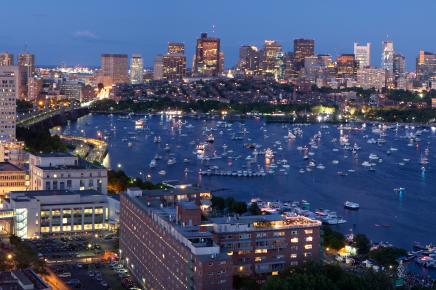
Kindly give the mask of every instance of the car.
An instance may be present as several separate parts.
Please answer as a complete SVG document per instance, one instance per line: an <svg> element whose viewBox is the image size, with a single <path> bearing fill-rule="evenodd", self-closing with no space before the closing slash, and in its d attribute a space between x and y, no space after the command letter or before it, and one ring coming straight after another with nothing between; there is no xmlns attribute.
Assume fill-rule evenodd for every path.
<svg viewBox="0 0 436 290"><path fill-rule="evenodd" d="M71 276L71 272L64 272L57 275L61 278L70 278Z"/></svg>
<svg viewBox="0 0 436 290"><path fill-rule="evenodd" d="M119 273L126 273L129 271L125 269L117 269L116 272Z"/></svg>
<svg viewBox="0 0 436 290"><path fill-rule="evenodd" d="M108 287L108 283L104 280L103 280L100 282L101 286L106 287Z"/></svg>
<svg viewBox="0 0 436 290"><path fill-rule="evenodd" d="M98 281L102 281L102 279L101 275L97 275L96 277L95 275L95 279Z"/></svg>
<svg viewBox="0 0 436 290"><path fill-rule="evenodd" d="M79 288L81 287L81 283L79 279L71 279L67 281L66 284L72 286L76 287L74 288Z"/></svg>
<svg viewBox="0 0 436 290"><path fill-rule="evenodd" d="M91 270L89 271L88 272L89 277L94 277L95 275L95 273Z"/></svg>
<svg viewBox="0 0 436 290"><path fill-rule="evenodd" d="M78 264L77 262L76 267L79 269L83 268L83 265L79 263Z"/></svg>
<svg viewBox="0 0 436 290"><path fill-rule="evenodd" d="M127 278L131 277L131 275L127 273L120 273L117 275L121 278Z"/></svg>

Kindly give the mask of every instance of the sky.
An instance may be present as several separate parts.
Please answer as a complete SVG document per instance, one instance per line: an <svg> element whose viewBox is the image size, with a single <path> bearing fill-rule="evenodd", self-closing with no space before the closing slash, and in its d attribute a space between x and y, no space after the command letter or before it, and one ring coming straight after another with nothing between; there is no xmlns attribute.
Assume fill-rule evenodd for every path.
<svg viewBox="0 0 436 290"><path fill-rule="evenodd" d="M225 54L225 66L230 67L237 63L240 45L247 44L261 46L264 40L269 39L280 41L286 51L292 50L292 41L296 38L313 38L316 42L316 53L329 53L335 56L342 53L353 53L353 42L372 42L372 65L379 66L381 59L381 42L388 38L394 41L394 47L396 51L405 55L408 69L414 70L416 56L421 48L436 53L436 0L214 0L60 0L3 0L0 21L0 50L17 54L26 48L36 55L36 64L40 66L47 65L84 65L99 66L101 53L138 53L142 55L146 66L151 66L155 55L166 53L166 46L169 41L185 42L189 67L194 53L195 42L202 31L221 39L221 48Z"/></svg>

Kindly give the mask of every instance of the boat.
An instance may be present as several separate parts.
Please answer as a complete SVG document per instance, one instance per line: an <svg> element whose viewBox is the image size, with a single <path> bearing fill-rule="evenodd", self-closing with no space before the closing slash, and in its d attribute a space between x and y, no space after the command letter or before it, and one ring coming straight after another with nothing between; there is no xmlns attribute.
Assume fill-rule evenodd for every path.
<svg viewBox="0 0 436 290"><path fill-rule="evenodd" d="M172 157L168 159L167 164L170 165L174 165L176 163L176 159L173 157Z"/></svg>
<svg viewBox="0 0 436 290"><path fill-rule="evenodd" d="M166 171L164 170L162 170L158 172L158 174L163 176L166 175Z"/></svg>
<svg viewBox="0 0 436 290"><path fill-rule="evenodd" d="M273 151L269 148L267 148L265 152L265 158L270 159L271 159L275 156L274 155Z"/></svg>
<svg viewBox="0 0 436 290"><path fill-rule="evenodd" d="M214 141L214 136L211 134L209 134L206 139L206 142L211 143L215 142Z"/></svg>
<svg viewBox="0 0 436 290"><path fill-rule="evenodd" d="M150 161L149 167L152 168L156 167L156 161L157 160L153 159Z"/></svg>
<svg viewBox="0 0 436 290"><path fill-rule="evenodd" d="M161 141L161 140L160 136L155 136L153 142L156 143L160 143Z"/></svg>
<svg viewBox="0 0 436 290"><path fill-rule="evenodd" d="M346 209L355 210L359 209L360 207L361 206L357 203L349 201L346 201L344 204L344 206Z"/></svg>
<svg viewBox="0 0 436 290"><path fill-rule="evenodd" d="M136 120L135 123L135 127L138 128L143 128L145 124L145 121L142 119L138 119L140 120Z"/></svg>

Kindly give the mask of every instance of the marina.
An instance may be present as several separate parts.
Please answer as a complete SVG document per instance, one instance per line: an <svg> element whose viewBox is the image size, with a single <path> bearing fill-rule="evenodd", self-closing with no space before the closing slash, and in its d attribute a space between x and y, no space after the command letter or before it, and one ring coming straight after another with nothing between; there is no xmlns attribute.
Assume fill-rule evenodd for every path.
<svg viewBox="0 0 436 290"><path fill-rule="evenodd" d="M432 166L436 162L434 146L435 130L430 127L416 127L408 125L356 124L351 125L266 123L262 118L250 118L242 122L231 122L218 116L205 118L188 116L183 117L172 114L145 115L88 115L64 128L63 135L96 137L99 133L108 144L108 155L105 160L105 165L114 169L121 169L131 176L141 176L155 182L170 179L208 187L216 194L247 201L255 198L282 203L288 200L305 200L310 206L306 209L325 222L333 225L345 233L350 230L365 233L375 241L387 241L408 249L415 241L428 244L435 240L436 234L434 209L436 205L436 180Z"/></svg>

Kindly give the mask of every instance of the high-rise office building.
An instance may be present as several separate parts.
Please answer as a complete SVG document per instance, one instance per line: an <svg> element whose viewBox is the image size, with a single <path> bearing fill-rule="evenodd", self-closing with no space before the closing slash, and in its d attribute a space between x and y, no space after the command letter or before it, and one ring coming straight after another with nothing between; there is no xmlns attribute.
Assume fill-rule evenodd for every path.
<svg viewBox="0 0 436 290"><path fill-rule="evenodd" d="M392 74L393 72L394 53L394 49L393 42L391 41L384 41L382 44L382 68L384 68L387 72L388 74Z"/></svg>
<svg viewBox="0 0 436 290"><path fill-rule="evenodd" d="M416 77L418 82L422 84L422 83L430 81L432 78L436 78L436 53L433 53L422 50L420 50L419 54L416 60Z"/></svg>
<svg viewBox="0 0 436 290"><path fill-rule="evenodd" d="M251 76L259 74L260 64L260 59L259 50L256 46L248 45L244 45L240 47L239 54L239 58L238 69L243 75L247 76Z"/></svg>
<svg viewBox="0 0 436 290"><path fill-rule="evenodd" d="M0 141L14 141L16 134L16 101L18 97L19 88L20 84L20 75L18 66L1 66L0 69Z"/></svg>
<svg viewBox="0 0 436 290"><path fill-rule="evenodd" d="M310 57L315 55L315 41L311 39L295 39L294 42L294 69L298 71L304 67L304 60L306 57Z"/></svg>
<svg viewBox="0 0 436 290"><path fill-rule="evenodd" d="M13 54L11 54L7 52L3 52L1 53L0 54L0 66L12 66L14 65L14 61Z"/></svg>
<svg viewBox="0 0 436 290"><path fill-rule="evenodd" d="M156 64L155 69L157 73L157 79L163 79L170 81L174 81L183 79L186 74L186 58L184 54L184 43L179 43L169 42L167 50L167 55L161 56L161 60L162 64L160 62L160 58ZM160 72L160 65L162 66L162 74ZM161 78L159 78L160 74L161 74Z"/></svg>
<svg viewBox="0 0 436 290"><path fill-rule="evenodd" d="M370 52L371 48L371 44L370 43L366 43L366 45L361 45L358 43L354 43L354 52L355 58L358 63L359 68L369 67L370 65L370 59L371 55Z"/></svg>
<svg viewBox="0 0 436 290"><path fill-rule="evenodd" d="M169 43L168 44L167 53L170 54L177 54L184 55L185 51L185 45L182 43L171 42Z"/></svg>
<svg viewBox="0 0 436 290"><path fill-rule="evenodd" d="M394 55L393 64L393 71L394 79L396 80L401 77L405 77L406 73L406 62L405 57L404 55L395 53Z"/></svg>
<svg viewBox="0 0 436 290"><path fill-rule="evenodd" d="M163 79L164 75L163 76L164 70L163 61L163 57L162 55L158 55L155 59L154 61L153 72L153 80L159 80Z"/></svg>
<svg viewBox="0 0 436 290"><path fill-rule="evenodd" d="M337 77L345 79L349 78L353 79L356 77L357 67L357 62L356 62L354 54L343 54L339 56L338 56L336 61Z"/></svg>
<svg viewBox="0 0 436 290"><path fill-rule="evenodd" d="M271 75L275 77L278 75L279 71L279 58L280 54L282 51L282 45L277 42L278 41L270 40L265 40L263 49L261 67L263 76L264 75Z"/></svg>
<svg viewBox="0 0 436 290"><path fill-rule="evenodd" d="M18 98L23 99L27 98L28 96L28 89L29 79L32 77L35 70L35 58L34 54L31 54L27 52L18 55L17 65L19 66L20 82L19 87Z"/></svg>
<svg viewBox="0 0 436 290"><path fill-rule="evenodd" d="M129 68L128 57L126 54L103 54L101 57L101 67L99 75L98 82L103 84L106 88L115 84L126 83L130 82L129 81L129 77L128 70Z"/></svg>
<svg viewBox="0 0 436 290"><path fill-rule="evenodd" d="M212 38L208 37L207 33L202 33L200 38L197 41L194 63L193 71L195 75L199 76L210 77L214 77L219 75L220 69L220 38Z"/></svg>
<svg viewBox="0 0 436 290"><path fill-rule="evenodd" d="M143 83L143 60L141 56L137 54L134 54L131 59L130 66L130 80L131 84L139 84Z"/></svg>

